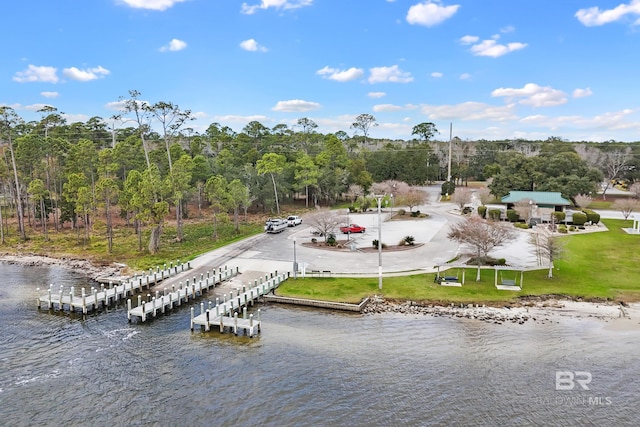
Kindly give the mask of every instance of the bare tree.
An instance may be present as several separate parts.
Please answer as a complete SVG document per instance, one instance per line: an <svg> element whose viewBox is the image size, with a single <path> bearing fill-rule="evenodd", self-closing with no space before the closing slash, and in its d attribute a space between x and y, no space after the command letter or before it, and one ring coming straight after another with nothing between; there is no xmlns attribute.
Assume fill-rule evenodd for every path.
<svg viewBox="0 0 640 427"><path fill-rule="evenodd" d="M625 220L627 220L631 213L635 211L640 207L640 203L636 199L628 198L622 199L616 199L612 206L615 209L620 211L623 215Z"/></svg>
<svg viewBox="0 0 640 427"><path fill-rule="evenodd" d="M574 200L577 206L582 209L586 208L590 205L592 201L592 197L590 195L586 194L579 194L575 196L574 195Z"/></svg>
<svg viewBox="0 0 640 427"><path fill-rule="evenodd" d="M362 186L358 184L350 184L347 190L346 195L352 205L357 199L357 198L364 195L364 190Z"/></svg>
<svg viewBox="0 0 640 427"><path fill-rule="evenodd" d="M453 195L453 200L456 205L462 210L464 206L472 201L472 192L469 188L465 187L457 187Z"/></svg>
<svg viewBox="0 0 640 427"><path fill-rule="evenodd" d="M555 225L552 219L552 223L547 227L536 227L536 232L530 236L530 241L534 246L539 265L543 265L543 261L547 261L549 268L547 278L551 279L553 276L554 262L561 258L564 251L566 240L555 234L554 235Z"/></svg>
<svg viewBox="0 0 640 427"><path fill-rule="evenodd" d="M534 204L533 200L529 199L523 199L514 203L514 209L517 213L519 217L528 223L532 215L533 206Z"/></svg>
<svg viewBox="0 0 640 427"><path fill-rule="evenodd" d="M335 212L327 209L319 209L314 213L305 218L305 222L323 237L326 243L329 234L333 233L336 228L342 222L342 217Z"/></svg>
<svg viewBox="0 0 640 427"><path fill-rule="evenodd" d="M605 177L605 182L602 193L603 199L605 199L606 191L614 180L617 179L621 171L623 171L627 164L631 160L630 147L626 148L602 153L602 155L598 163L598 166Z"/></svg>
<svg viewBox="0 0 640 427"><path fill-rule="evenodd" d="M637 183L632 184L630 188L629 187L629 192L636 198L640 199L640 182L635 182Z"/></svg>
<svg viewBox="0 0 640 427"><path fill-rule="evenodd" d="M372 186L372 190L374 194L382 194L391 195L395 198L409 191L410 187L406 182L395 180L386 180L379 183L374 183Z"/></svg>
<svg viewBox="0 0 640 427"><path fill-rule="evenodd" d="M414 207L422 205L427 204L429 200L428 195L426 192L420 189L412 187L405 193L398 196L396 200L397 205L404 205L408 206L411 212Z"/></svg>
<svg viewBox="0 0 640 427"><path fill-rule="evenodd" d="M476 281L480 281L480 266L483 259L487 257L490 251L511 241L516 238L516 229L510 224L506 224L492 221L488 221L476 215L468 217L464 220L452 226L447 237L462 244L466 244L472 247L476 253L478 269Z"/></svg>
<svg viewBox="0 0 640 427"><path fill-rule="evenodd" d="M476 196L482 205L485 205L493 201L494 197L491 193L491 190L487 187L483 187L476 191Z"/></svg>

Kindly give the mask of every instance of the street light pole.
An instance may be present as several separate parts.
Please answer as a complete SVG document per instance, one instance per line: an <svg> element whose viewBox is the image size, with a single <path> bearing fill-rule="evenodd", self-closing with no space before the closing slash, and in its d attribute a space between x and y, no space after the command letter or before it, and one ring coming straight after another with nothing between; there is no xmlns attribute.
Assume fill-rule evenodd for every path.
<svg viewBox="0 0 640 427"><path fill-rule="evenodd" d="M378 212L378 278L379 290L382 290L382 249L381 228L381 206L382 200L384 196L382 195L376 195Z"/></svg>
<svg viewBox="0 0 640 427"><path fill-rule="evenodd" d="M293 265L294 275L294 279L297 279L297 272L298 268L296 254L296 239L294 236L293 241Z"/></svg>

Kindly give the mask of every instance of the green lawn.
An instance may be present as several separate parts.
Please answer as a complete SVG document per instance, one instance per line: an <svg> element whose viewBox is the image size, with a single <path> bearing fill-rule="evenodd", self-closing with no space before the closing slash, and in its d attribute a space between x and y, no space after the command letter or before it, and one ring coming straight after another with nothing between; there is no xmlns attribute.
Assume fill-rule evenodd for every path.
<svg viewBox="0 0 640 427"><path fill-rule="evenodd" d="M444 287L434 283L434 274L390 277L383 278L383 292L378 291L378 278L306 278L290 279L283 283L278 290L279 295L324 300L357 303L367 296L381 293L387 298L404 299L442 304L451 303L483 303L492 304L515 301L522 296L533 295L563 295L591 300L607 299L611 300L640 301L640 236L626 234L621 228L631 226L632 221L614 220L603 220L610 232L575 234L564 237L567 241L564 258L556 263L553 279L546 279L547 269L524 273L523 291L519 292L497 290L494 285L495 275L494 270L482 270L481 281L475 282L476 268L466 270L466 280L464 287ZM515 279L515 272L503 271L502 277ZM455 270L460 278L463 272Z"/></svg>

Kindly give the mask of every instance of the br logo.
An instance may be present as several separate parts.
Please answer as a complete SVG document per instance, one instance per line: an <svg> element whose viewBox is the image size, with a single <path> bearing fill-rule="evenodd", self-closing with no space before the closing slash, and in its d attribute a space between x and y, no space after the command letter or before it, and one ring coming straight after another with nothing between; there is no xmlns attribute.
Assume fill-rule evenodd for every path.
<svg viewBox="0 0 640 427"><path fill-rule="evenodd" d="M592 377L591 373L584 371L556 371L555 390L574 390L576 383L584 390L589 390L588 384L592 381Z"/></svg>

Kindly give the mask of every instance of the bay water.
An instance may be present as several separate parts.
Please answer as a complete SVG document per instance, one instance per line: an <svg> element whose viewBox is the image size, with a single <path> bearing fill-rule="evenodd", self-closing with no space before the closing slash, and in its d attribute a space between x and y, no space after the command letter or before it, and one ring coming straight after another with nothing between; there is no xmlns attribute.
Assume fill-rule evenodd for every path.
<svg viewBox="0 0 640 427"><path fill-rule="evenodd" d="M145 323L127 321L125 304L85 316L37 309L36 288L91 285L86 277L59 267L28 267L0 264L0 426L64 425L69 426L386 426L468 425L627 426L640 425L638 412L640 389L640 331L619 331L602 320L557 317L554 321L498 324L425 315L376 314L364 315L259 303L263 325L260 335L251 337L189 330L189 303Z"/></svg>

